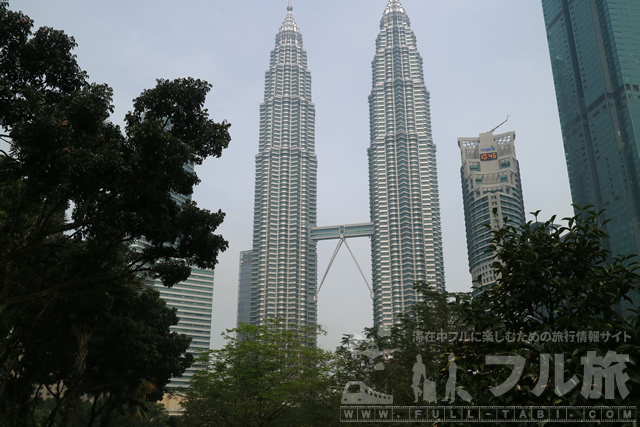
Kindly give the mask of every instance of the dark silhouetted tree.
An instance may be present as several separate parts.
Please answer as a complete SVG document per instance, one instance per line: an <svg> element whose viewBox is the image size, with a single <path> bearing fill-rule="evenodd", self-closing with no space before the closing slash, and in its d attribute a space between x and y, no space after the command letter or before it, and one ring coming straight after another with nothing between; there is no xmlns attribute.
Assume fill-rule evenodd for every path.
<svg viewBox="0 0 640 427"><path fill-rule="evenodd" d="M212 122L203 106L210 84L197 79L158 80L156 88L144 91L134 102L133 110L126 115L125 131L108 121L112 107L112 90L107 85L90 83L72 53L76 41L61 31L43 27L32 33L33 22L22 13L10 11L6 3L0 4L0 416L0 425L25 425L33 412L37 388L58 385L64 389L52 414L63 423L70 424L80 396L111 396L112 403L101 399L94 408L108 410L133 397L142 385L151 399L158 399L169 376L180 374L190 361L182 355L187 345L186 338L170 333L168 327L176 322L175 313L164 306L155 293L142 289L139 274L149 274L170 286L190 276L190 266L214 268L219 251L226 250L227 242L215 232L225 214L198 208L192 200L180 206L171 199L171 192L189 195L200 179L183 167L186 163L199 164L209 156L218 157L229 142L228 124ZM131 249L131 243L143 237L148 243L138 252Z"/></svg>

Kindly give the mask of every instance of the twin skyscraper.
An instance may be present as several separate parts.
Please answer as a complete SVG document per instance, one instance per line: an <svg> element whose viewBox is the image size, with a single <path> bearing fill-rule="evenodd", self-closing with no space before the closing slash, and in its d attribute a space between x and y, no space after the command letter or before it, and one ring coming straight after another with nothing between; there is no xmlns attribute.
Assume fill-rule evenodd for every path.
<svg viewBox="0 0 640 427"><path fill-rule="evenodd" d="M261 323L266 317L281 317L289 324L312 325L316 323L318 280L316 241L329 238L344 240L348 237L371 236L372 290L374 326L390 325L398 313L406 311L419 297L412 287L417 280L430 284L434 289L444 290L443 250L436 165L436 150L431 133L429 95L424 82L422 62L406 11L398 0L389 0L381 19L372 66L372 89L369 98L370 125L369 172L370 222L317 228L317 161L314 149L314 106L311 100L311 78L300 32L290 7L278 34L265 79L264 101L260 108L259 152L256 157L256 179L252 250L241 253L238 322ZM636 0L541 0L543 10L573 202L603 210L602 225L610 237L602 243L615 255L640 254L640 2ZM496 128L477 137L457 139L462 159L461 174L470 268L477 290L496 282L488 249L491 238L484 224L499 227L504 216L516 222L525 222L519 166L515 154L515 133L492 134ZM637 294L632 307L640 305Z"/></svg>
<svg viewBox="0 0 640 427"><path fill-rule="evenodd" d="M373 74L372 90L369 97L370 127L369 166L370 222L351 226L335 226L335 238L346 238L350 231L371 236L374 325L390 325L397 314L408 308L419 299L413 286L418 280L430 284L436 289L444 290L444 271L435 146L432 140L429 97L424 81L422 61L407 14L398 0L390 0L385 8L376 42L376 52L372 62ZM294 19L290 3L286 17L278 33L265 76L264 100L260 107L260 130L256 169L252 250L241 253L238 322L258 324L267 317L278 317L292 325L315 325L317 321L317 297L318 277L316 241L320 239L317 232L317 159L314 149L315 108L311 98L311 79L301 33Z"/></svg>

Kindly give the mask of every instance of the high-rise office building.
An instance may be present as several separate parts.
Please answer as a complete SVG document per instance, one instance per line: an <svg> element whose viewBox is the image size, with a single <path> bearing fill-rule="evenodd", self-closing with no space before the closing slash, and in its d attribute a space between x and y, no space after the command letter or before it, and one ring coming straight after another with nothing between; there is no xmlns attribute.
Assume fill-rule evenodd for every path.
<svg viewBox="0 0 640 427"><path fill-rule="evenodd" d="M168 307L176 308L179 320L177 325L171 327L171 331L184 334L192 339L188 350L194 357L198 357L201 351L208 351L210 347L210 341L212 317L212 310L214 279L214 271L192 267L192 272L188 279L177 284L170 288L165 287L159 279L147 279L148 285L158 290L162 299L166 302ZM186 370L182 377L170 379L169 387L188 387L191 378L197 368L193 366Z"/></svg>
<svg viewBox="0 0 640 427"><path fill-rule="evenodd" d="M604 227L610 237L605 243L613 254L640 254L640 0L542 0L544 16L573 202L581 206L594 205L596 210L605 209L603 218L609 221Z"/></svg>
<svg viewBox="0 0 640 427"><path fill-rule="evenodd" d="M469 269L473 282L473 293L475 294L483 288L494 285L497 278L491 266L494 260L494 254L488 250L492 239L491 230L484 225L489 224L493 230L504 226L504 218L508 218L515 226L525 224L525 215L519 167L515 151L515 131L496 135L491 131L472 138L458 138L458 144L461 151L461 176L469 265Z"/></svg>
<svg viewBox="0 0 640 427"><path fill-rule="evenodd" d="M429 283L437 290L444 290L444 271L435 145L432 139L429 96L424 80L422 59L417 49L415 35L410 27L410 21L404 8L398 0L390 0L385 8L376 42L376 52L372 64L372 89L369 99L370 123L370 146L368 150L369 167L370 213L374 229L372 240L372 265L374 300L374 322L376 326L392 324L397 314L405 311L420 298L412 287L417 280Z"/></svg>
<svg viewBox="0 0 640 427"><path fill-rule="evenodd" d="M291 4L286 17L276 37L275 47L271 53L269 69L265 73L264 101L260 106L260 123L259 148L256 161L252 261L250 323L259 324L267 317L280 317L289 325L315 325L317 321L316 307L317 273L316 243L310 239L310 229L316 225L317 175L317 159L314 151L315 125L315 108L311 100L311 75L307 67L307 55L303 48L302 35L293 17Z"/></svg>

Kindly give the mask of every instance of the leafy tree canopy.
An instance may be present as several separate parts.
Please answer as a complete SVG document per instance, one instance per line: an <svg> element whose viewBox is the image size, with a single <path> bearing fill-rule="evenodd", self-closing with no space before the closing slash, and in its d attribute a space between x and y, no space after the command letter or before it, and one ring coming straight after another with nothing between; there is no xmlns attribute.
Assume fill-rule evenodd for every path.
<svg viewBox="0 0 640 427"><path fill-rule="evenodd" d="M524 331L534 330L561 329L577 330L585 325L584 321L588 319L592 327L605 327L611 320L620 318L615 309L621 300L628 299L628 292L637 288L638 278L638 263L633 256L616 256L609 264L610 252L601 245L606 234L597 221L600 214L588 209L580 209L576 216L564 219L566 225L555 224L555 215L544 223L537 221L539 211L534 213L536 221L531 221L520 228L508 223L502 228L493 232L492 250L496 251L496 261L493 266L500 278L497 285L486 292L486 297L481 299L492 313L499 313L501 321Z"/></svg>
<svg viewBox="0 0 640 427"><path fill-rule="evenodd" d="M452 293L436 291L426 283L418 282L413 286L421 298L406 312L399 315L398 323L391 328L366 328L365 339L359 340L352 335L344 335L341 345L336 351L336 367L333 377L335 388L341 390L351 381L361 381L374 390L393 395L393 405L414 405L416 397L412 387L413 379L413 368L419 354L425 369L425 377L437 382L442 375L442 360L449 348L446 341L440 341L425 339L426 333L431 333L434 338L438 334L467 330L464 321L463 303L471 297L469 293Z"/></svg>
<svg viewBox="0 0 640 427"><path fill-rule="evenodd" d="M200 363L206 368L195 373L182 405L187 409L184 415L185 425L202 427L224 425L265 426L269 425L282 426L318 425L337 416L337 407L327 410L336 398L329 388L329 377L332 366L332 354L315 346L315 338L320 329L305 327L295 330L286 330L281 322L274 321L262 326L242 324L239 328L228 330L225 336L227 343L222 349L211 351L200 358Z"/></svg>
<svg viewBox="0 0 640 427"><path fill-rule="evenodd" d="M336 389L351 381L361 381L377 391L393 395L394 405L415 405L417 400L422 404L423 382L411 389L416 379L414 367L420 354L424 378L434 382L436 404L443 404L452 371L456 373L455 405L523 406L538 405L638 405L640 401L640 376L638 368L640 345L638 312L626 318L617 313L618 303L638 287L638 265L632 257L612 257L602 244L605 234L600 225L598 213L586 208L557 225L555 217L545 222L535 221L519 226L506 222L503 228L493 231L492 250L496 257L493 267L498 273L497 285L485 288L472 300L466 295L432 292L426 284L416 283L416 289L423 297L406 313L402 314L390 333L375 329L369 329L366 341L354 342L347 336L337 352ZM508 356L525 362L514 386L502 395L493 392L514 373L514 364L489 364L486 356ZM615 395L606 397L604 378L595 378L587 368L589 363L607 373L610 382L615 379ZM614 355L620 355L624 365L615 366ZM572 378L572 382L556 393L556 387ZM600 395L594 389L598 381L603 388ZM383 350L393 350L388 356Z"/></svg>
<svg viewBox="0 0 640 427"><path fill-rule="evenodd" d="M227 249L227 241L215 233L225 214L200 209L192 200L180 205L173 200L170 192L189 195L200 179L184 165L199 164L209 156L219 157L230 141L227 122L213 123L203 106L210 84L196 79L158 80L156 87L142 92L125 118L125 132L107 120L113 111L111 87L90 82L72 54L76 40L59 30L43 27L33 32L33 21L22 13L10 11L5 3L0 6L0 419L9 425L22 425L33 410L36 389L48 386L58 397L52 416L70 424L81 395L95 396L93 410L107 412L127 402L136 402L142 388L146 399L157 400L170 376L180 374L191 361L183 355L189 340L168 331L178 319L153 292L143 289L139 272L150 274L169 286L189 277L191 265L213 269L219 252ZM138 251L131 249L131 243L145 238Z"/></svg>
<svg viewBox="0 0 640 427"><path fill-rule="evenodd" d="M638 331L638 314L624 318L616 311L620 301L628 297L629 291L638 291L638 264L633 257L623 256L612 257L601 243L606 236L599 223L599 213L587 208L578 208L576 216L563 219L563 225L555 224L555 216L545 222L537 222L538 212L534 213L536 220L519 227L507 222L503 228L493 231L492 244L496 257L493 267L498 273L497 285L485 289L467 306L465 320L477 334L488 332L498 339L459 343L449 349L458 356L458 369L465 374L459 376L462 385L473 391L474 404L568 405L633 404L640 402L640 379L637 368L640 351ZM626 384L631 393L627 396L616 395L615 399L592 395L587 398L581 393L584 381L589 386L595 380L589 376L582 361L589 351L604 358L609 351L630 356L625 371L630 377ZM512 366L485 366L486 355L502 355L523 357L526 361L525 368L517 387L501 396L495 396L489 391L503 382L511 374ZM564 378L575 377L579 384L561 396L553 391L557 385L553 369L560 369ZM548 383L541 383L545 369L541 354L549 354ZM539 396L531 391L537 388Z"/></svg>
<svg viewBox="0 0 640 427"><path fill-rule="evenodd" d="M217 252L227 247L227 242L213 232L225 217L222 212L213 213L197 208L193 201L180 206L171 199L170 192L188 195L199 181L197 175L184 169L186 163L200 164L207 156L219 156L229 141L228 124L212 122L203 107L205 96L211 86L204 81L187 78L173 81L159 80L156 88L144 91L134 102L134 109L126 115L126 134L107 120L112 109L112 90L108 86L88 82L86 73L80 70L71 49L75 46L74 40L60 31L44 27L31 35L32 21L22 14L9 11L2 5L0 39L0 126L5 132L1 137L10 147L0 157L0 268L10 273L13 261L24 259L45 245L57 245L76 240L92 243L84 253L90 258L82 263L97 262L101 254L123 243L132 242L144 236L149 245L132 259L140 266L146 265L169 286L189 276L189 264L211 269L215 264ZM18 277L8 274L0 292L0 307L22 301L39 291L39 295L50 294L69 283L75 271L70 269L69 273L55 281L50 280L46 289L22 289Z"/></svg>

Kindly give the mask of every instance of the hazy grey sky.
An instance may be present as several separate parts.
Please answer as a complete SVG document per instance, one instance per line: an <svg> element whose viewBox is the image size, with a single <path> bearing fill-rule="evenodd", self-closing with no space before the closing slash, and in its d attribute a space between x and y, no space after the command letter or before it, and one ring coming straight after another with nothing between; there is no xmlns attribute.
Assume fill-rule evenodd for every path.
<svg viewBox="0 0 640 427"><path fill-rule="evenodd" d="M258 148L259 105L263 100L264 76L277 31L286 15L287 0L193 0L173 1L10 0L10 9L24 11L38 26L50 26L74 36L79 45L75 52L93 82L108 83L114 90L115 112L111 120L120 124L138 93L155 85L155 78L195 77L207 80L214 86L206 102L212 119L230 121L232 142L221 158L209 160L196 170L202 181L193 196L199 206L228 213L220 230L231 246L221 257L215 275L213 326L213 347L221 347L220 331L236 326L238 252L251 248L254 175L254 158ZM401 0L411 20L424 63L425 82L431 94L432 131L437 152L447 291L469 291L471 286L466 247L457 138L472 136L492 129L509 114L511 119L498 131L516 131L516 153L520 163L526 212L542 209L542 217L572 215L569 189L540 0ZM316 108L316 150L318 157L318 226L369 221L366 147L369 143L367 96L371 89L371 67L380 20L387 0L293 0L294 16L302 32L312 78L312 95ZM364 283L346 249L342 249L319 295L319 321L330 333L319 341L326 349L334 349L343 334L359 331L372 323L371 299ZM369 239L348 241L366 273L370 278ZM319 242L319 276L324 273L336 242Z"/></svg>

